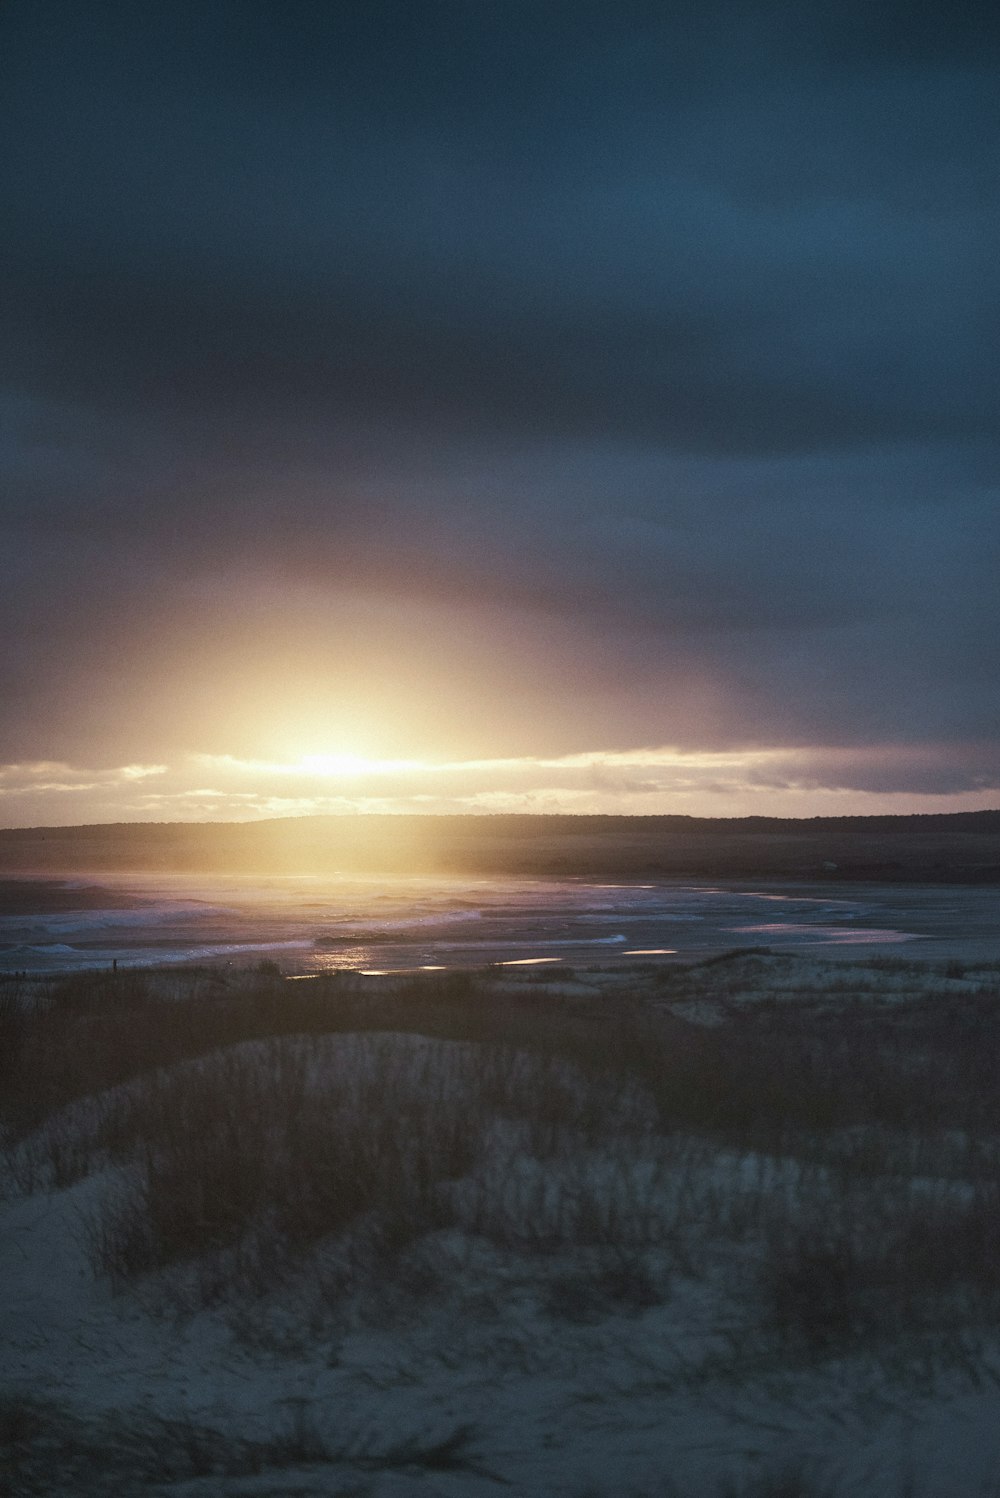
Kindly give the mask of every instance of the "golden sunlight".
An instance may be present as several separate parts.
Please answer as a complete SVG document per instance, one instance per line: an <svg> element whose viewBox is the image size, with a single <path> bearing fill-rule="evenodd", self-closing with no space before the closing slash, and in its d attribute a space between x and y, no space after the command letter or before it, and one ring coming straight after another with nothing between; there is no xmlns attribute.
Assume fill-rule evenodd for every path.
<svg viewBox="0 0 1000 1498"><path fill-rule="evenodd" d="M296 763L284 767L288 773L314 775L318 777L358 777L424 769L422 762L415 760L372 758L352 753L335 753L331 754L302 754Z"/></svg>
<svg viewBox="0 0 1000 1498"><path fill-rule="evenodd" d="M374 776L427 771L432 767L422 761L411 759L385 759L348 752L330 753L303 753L290 760L276 760L220 755L200 754L191 757L207 768L243 775L317 779L354 779Z"/></svg>

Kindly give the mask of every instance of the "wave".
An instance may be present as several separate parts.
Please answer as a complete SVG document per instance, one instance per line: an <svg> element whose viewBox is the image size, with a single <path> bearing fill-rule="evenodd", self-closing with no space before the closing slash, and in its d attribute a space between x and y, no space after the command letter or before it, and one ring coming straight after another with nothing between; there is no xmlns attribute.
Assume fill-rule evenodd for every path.
<svg viewBox="0 0 1000 1498"><path fill-rule="evenodd" d="M702 921L706 918L703 914L685 913L681 914L639 909L628 909L624 911L620 909L608 914L599 914L585 913L578 916L577 920L582 924L619 924L624 918L631 923L685 923Z"/></svg>
<svg viewBox="0 0 1000 1498"><path fill-rule="evenodd" d="M103 909L42 915L0 917L0 929L31 935L54 936L119 929L139 931L145 928L174 924L190 924L208 919L232 918L234 913L230 908L209 906L194 902L172 902L168 904L127 910Z"/></svg>
<svg viewBox="0 0 1000 1498"><path fill-rule="evenodd" d="M37 955L62 957L69 956L76 958L85 959L89 955L70 945L58 943L47 943L45 944L24 944L6 949L4 953L5 958L13 959L16 967L21 965L18 959Z"/></svg>
<svg viewBox="0 0 1000 1498"><path fill-rule="evenodd" d="M917 933L909 933L887 928L839 927L778 922L738 926L729 928L735 932L783 938L799 944L845 945L884 944L899 943L922 939Z"/></svg>
<svg viewBox="0 0 1000 1498"><path fill-rule="evenodd" d="M227 957L245 953L260 953L287 950L308 950L312 946L308 940L288 940L282 941L247 942L212 944L196 944L189 947L177 949L169 955L161 953L136 960L143 965L162 964L166 960L172 962L198 960L213 956Z"/></svg>
<svg viewBox="0 0 1000 1498"><path fill-rule="evenodd" d="M370 921L366 921L362 927L328 930L315 938L315 945L319 947L329 946L360 945L391 941L398 935L414 931L422 931L483 919L483 911L479 908L471 910L450 910L431 915Z"/></svg>
<svg viewBox="0 0 1000 1498"><path fill-rule="evenodd" d="M510 940L500 936L488 940L465 942L436 941L432 944L436 950L531 950L554 948L572 948L619 945L628 942L629 938L622 933L607 937L593 938L560 939Z"/></svg>
<svg viewBox="0 0 1000 1498"><path fill-rule="evenodd" d="M262 954L281 951L308 951L312 942L300 939L279 941L196 943L153 949L148 947L83 949L62 943L28 944L4 950L4 969L29 972L68 972L97 967L110 967L113 961L121 968L160 966L218 958L230 958L250 953Z"/></svg>

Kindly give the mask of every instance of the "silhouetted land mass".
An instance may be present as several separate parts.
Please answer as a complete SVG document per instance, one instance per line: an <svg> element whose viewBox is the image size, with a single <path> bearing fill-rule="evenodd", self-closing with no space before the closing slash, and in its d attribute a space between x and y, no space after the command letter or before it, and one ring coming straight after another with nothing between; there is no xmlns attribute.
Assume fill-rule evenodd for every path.
<svg viewBox="0 0 1000 1498"><path fill-rule="evenodd" d="M147 872L285 874L359 873L559 877L717 879L764 878L1000 884L1000 810L936 815L784 819L764 817L705 819L686 816L514 815L472 816L320 816L246 823L160 823L0 829L0 872L14 874Z"/></svg>

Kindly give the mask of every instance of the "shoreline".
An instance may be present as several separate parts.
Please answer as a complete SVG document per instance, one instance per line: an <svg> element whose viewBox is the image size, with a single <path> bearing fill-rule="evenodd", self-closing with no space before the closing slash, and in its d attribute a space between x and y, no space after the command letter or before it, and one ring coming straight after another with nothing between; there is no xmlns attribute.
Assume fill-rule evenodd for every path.
<svg viewBox="0 0 1000 1498"><path fill-rule="evenodd" d="M208 964L244 968L268 961L292 978L339 970L376 972L477 971L490 968L625 971L636 965L669 966L752 948L839 962L895 957L909 961L982 963L1000 959L1000 901L991 887L755 879L693 883L673 879L607 882L505 878L470 882L452 878L250 878L159 874L144 878L120 875L96 882L48 877L0 881L0 971L38 973L123 967L147 969Z"/></svg>

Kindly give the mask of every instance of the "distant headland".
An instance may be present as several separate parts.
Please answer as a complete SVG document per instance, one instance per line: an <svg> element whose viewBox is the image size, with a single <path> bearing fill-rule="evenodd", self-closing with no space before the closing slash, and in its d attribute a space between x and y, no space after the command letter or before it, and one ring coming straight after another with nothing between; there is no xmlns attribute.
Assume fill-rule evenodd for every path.
<svg viewBox="0 0 1000 1498"><path fill-rule="evenodd" d="M1000 810L948 814L790 819L758 817L708 819L681 815L639 816L583 815L371 815L317 816L238 823L135 823L0 829L0 871L12 874L112 873L117 872L299 874L363 873L643 879L718 878L1000 884Z"/></svg>

